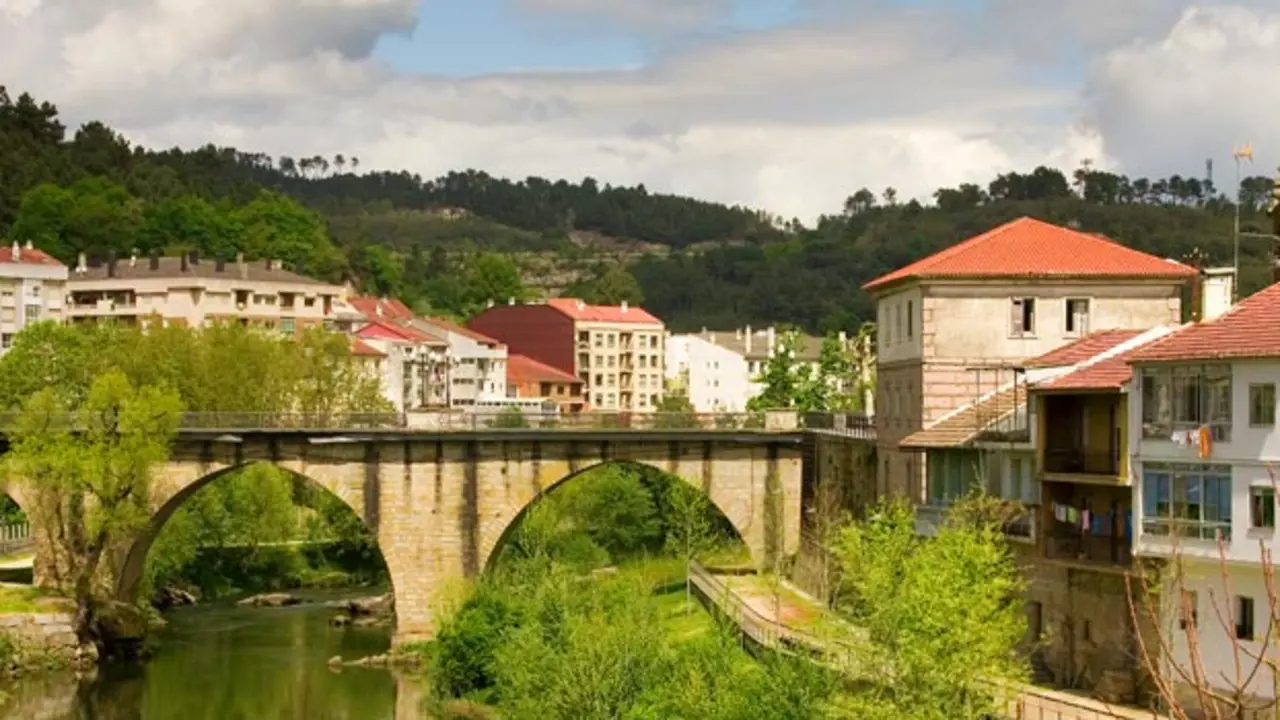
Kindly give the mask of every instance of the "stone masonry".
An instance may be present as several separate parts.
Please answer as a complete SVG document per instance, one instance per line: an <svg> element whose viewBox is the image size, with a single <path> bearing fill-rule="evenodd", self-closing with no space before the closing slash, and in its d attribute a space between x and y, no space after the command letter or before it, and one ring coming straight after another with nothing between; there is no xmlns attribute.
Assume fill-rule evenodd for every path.
<svg viewBox="0 0 1280 720"><path fill-rule="evenodd" d="M128 601L135 599L147 552L167 519L195 492L228 471L255 462L269 462L320 484L349 505L376 534L396 593L397 643L429 638L434 632L437 600L451 585L480 574L524 511L542 494L580 473L607 462L637 463L670 473L705 491L741 535L757 565L768 568L782 555L793 555L799 546L803 436L796 431L653 431L513 431L458 433L373 432L352 434L275 431L224 433L182 433L175 445L172 459L155 473L152 494L155 517L122 558L117 576L117 598ZM22 487L9 487L10 495L22 504Z"/></svg>

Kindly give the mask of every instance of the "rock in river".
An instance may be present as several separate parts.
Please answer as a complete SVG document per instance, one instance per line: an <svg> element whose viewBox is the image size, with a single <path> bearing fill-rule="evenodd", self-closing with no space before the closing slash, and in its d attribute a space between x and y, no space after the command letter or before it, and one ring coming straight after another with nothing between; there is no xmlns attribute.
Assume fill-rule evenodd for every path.
<svg viewBox="0 0 1280 720"><path fill-rule="evenodd" d="M282 607L296 605L301 603L301 599L286 593L267 593L246 598L238 602L237 605L245 607Z"/></svg>

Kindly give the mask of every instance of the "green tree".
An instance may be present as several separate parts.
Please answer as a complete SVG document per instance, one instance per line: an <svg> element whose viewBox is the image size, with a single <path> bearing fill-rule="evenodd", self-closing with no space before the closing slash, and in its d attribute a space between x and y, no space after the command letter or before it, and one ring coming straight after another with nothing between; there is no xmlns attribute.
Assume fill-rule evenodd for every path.
<svg viewBox="0 0 1280 720"><path fill-rule="evenodd" d="M635 306L641 305L644 300L643 290L632 274L623 267L616 264L611 264L595 269L599 274L593 278L578 282L566 289L564 295L580 298L589 303L607 305L620 305L625 302Z"/></svg>
<svg viewBox="0 0 1280 720"><path fill-rule="evenodd" d="M182 409L180 397L171 389L155 386L134 387L121 372L108 372L94 379L82 404L70 406L52 388L39 391L28 400L11 438L12 448L6 459L9 476L21 478L33 494L31 511L36 524L53 550L47 568L52 582L77 602L76 631L82 643L100 641L99 612L106 598L98 580L113 549L145 526L150 517L149 497L153 467L167 459ZM73 411L76 421L68 422Z"/></svg>
<svg viewBox="0 0 1280 720"><path fill-rule="evenodd" d="M963 504L954 509L935 538L923 538L916 533L913 511L901 503L877 508L866 522L847 527L837 549L848 584L845 609L864 631L847 637L852 663L877 679L855 698L859 718L977 719L997 715L1012 685L1027 680L1028 666L1015 649L1027 630L1019 596L1024 584L1000 528L977 499L978 506Z"/></svg>
<svg viewBox="0 0 1280 720"><path fill-rule="evenodd" d="M183 196L149 204L143 212L143 221L134 246L142 253L158 252L172 254L196 250L209 257L227 260L234 258L238 252L244 249L244 234L237 215L216 207L200 197Z"/></svg>
<svg viewBox="0 0 1280 720"><path fill-rule="evenodd" d="M686 392L682 391L668 391L663 397L656 409L655 427L674 429L684 428L685 429L697 427L699 423L699 418Z"/></svg>

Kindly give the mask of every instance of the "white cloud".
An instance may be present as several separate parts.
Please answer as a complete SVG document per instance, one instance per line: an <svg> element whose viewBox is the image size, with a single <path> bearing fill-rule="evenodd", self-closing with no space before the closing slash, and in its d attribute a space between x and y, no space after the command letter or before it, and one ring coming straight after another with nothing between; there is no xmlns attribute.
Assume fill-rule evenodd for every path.
<svg viewBox="0 0 1280 720"><path fill-rule="evenodd" d="M590 72L522 72L463 79L399 73L370 57L379 36L411 32L417 19L414 0L0 0L0 78L58 104L72 120L102 119L145 144L193 146L211 141L274 154L342 153L360 157L364 168L408 169L426 176L472 166L505 175L583 176L753 205L804 219L839 208L844 197L860 186L897 188L900 197L927 196L937 185L988 180L996 172L1048 163L1071 167L1084 157L1134 174L1199 171L1206 153L1225 157L1233 141L1251 139L1262 158L1280 158L1264 148L1280 145L1280 97L1270 91L1268 71L1280 66L1280 14L1263 0L1204 1L1194 13L1183 0L1079 1L990 0L985 14L895 9L883 0L857 0L854 11L825 13L820 23L684 42L643 69ZM652 0L647 3L604 3L597 0L519 0L527 11L601 17L644 33L689 31L720 16L727 4L718 0Z"/></svg>

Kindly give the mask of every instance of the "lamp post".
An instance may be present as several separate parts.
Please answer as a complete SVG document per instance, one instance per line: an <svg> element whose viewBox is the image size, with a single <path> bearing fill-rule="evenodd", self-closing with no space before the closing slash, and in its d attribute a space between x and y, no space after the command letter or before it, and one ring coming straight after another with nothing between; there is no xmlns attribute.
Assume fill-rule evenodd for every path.
<svg viewBox="0 0 1280 720"><path fill-rule="evenodd" d="M1236 196L1234 204L1233 235L1233 267L1235 274L1235 280L1232 287L1232 304L1238 301L1239 295L1238 289L1239 285L1239 244L1241 236L1240 228L1241 220L1242 181L1241 160L1253 161L1253 151L1250 143L1244 143L1243 145L1233 148L1232 156L1234 160L1236 175Z"/></svg>

